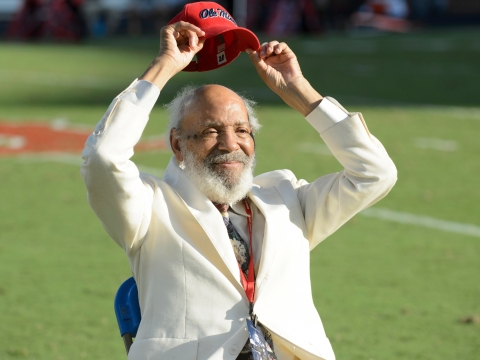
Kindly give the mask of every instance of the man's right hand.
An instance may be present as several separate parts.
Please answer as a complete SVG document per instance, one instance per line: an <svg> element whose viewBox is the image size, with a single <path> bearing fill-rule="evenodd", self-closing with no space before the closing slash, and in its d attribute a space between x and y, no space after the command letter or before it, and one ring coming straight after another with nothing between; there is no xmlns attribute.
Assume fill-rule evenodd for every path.
<svg viewBox="0 0 480 360"><path fill-rule="evenodd" d="M161 29L160 38L160 50L158 55L145 72L139 79L150 81L158 87L162 89L168 80L187 66L192 60L195 54L203 48L204 39L198 39L206 34L201 29L194 25L187 22L180 21L166 26Z"/></svg>

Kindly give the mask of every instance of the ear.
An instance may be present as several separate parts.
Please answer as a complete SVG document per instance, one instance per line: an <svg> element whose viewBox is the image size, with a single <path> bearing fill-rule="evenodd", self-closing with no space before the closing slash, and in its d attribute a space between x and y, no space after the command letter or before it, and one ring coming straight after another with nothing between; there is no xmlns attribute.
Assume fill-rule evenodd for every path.
<svg viewBox="0 0 480 360"><path fill-rule="evenodd" d="M180 140L175 136L177 130L173 127L170 132L170 142L172 150L176 159L179 163L184 161L183 160L183 156L181 150L180 144Z"/></svg>

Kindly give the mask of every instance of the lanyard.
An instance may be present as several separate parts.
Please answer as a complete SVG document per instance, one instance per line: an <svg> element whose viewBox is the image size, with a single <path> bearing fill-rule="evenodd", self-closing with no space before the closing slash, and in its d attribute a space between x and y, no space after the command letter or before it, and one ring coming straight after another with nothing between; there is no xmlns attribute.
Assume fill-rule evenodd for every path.
<svg viewBox="0 0 480 360"><path fill-rule="evenodd" d="M248 228L250 244L250 259L248 267L248 280L245 276L239 265L241 280L242 285L244 289L250 304L250 315L254 314L253 313L253 309L255 286L254 261L253 249L252 220L252 212L250 207L246 199L243 200L244 205L248 218Z"/></svg>

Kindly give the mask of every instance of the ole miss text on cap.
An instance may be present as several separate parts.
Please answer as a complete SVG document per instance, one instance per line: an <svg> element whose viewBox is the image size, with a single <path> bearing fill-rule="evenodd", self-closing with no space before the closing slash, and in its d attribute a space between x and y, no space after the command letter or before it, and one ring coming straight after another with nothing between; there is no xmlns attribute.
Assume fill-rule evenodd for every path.
<svg viewBox="0 0 480 360"><path fill-rule="evenodd" d="M246 28L238 27L232 16L221 6L214 2L197 2L185 5L182 11L173 18L168 24L172 24L181 21L188 22L198 27L205 32L205 40L203 48L196 54L196 58L183 71L209 71L226 65L233 61L240 53L248 48L255 50L260 49L260 42L254 33Z"/></svg>

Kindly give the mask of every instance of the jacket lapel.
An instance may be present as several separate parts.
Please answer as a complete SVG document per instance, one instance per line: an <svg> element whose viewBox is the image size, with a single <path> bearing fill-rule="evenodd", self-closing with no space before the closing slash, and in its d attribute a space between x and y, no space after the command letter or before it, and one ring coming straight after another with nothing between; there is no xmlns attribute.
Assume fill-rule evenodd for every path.
<svg viewBox="0 0 480 360"><path fill-rule="evenodd" d="M281 237L281 231L278 222L277 212L281 211L285 206L279 194L275 188L262 188L256 185L255 184L249 193L249 198L253 201L265 218L265 225L261 259L256 278L256 294L260 295L262 283L272 264L276 253L278 249L278 243L274 240Z"/></svg>
<svg viewBox="0 0 480 360"><path fill-rule="evenodd" d="M230 279L244 296L244 292L240 278L240 270L229 240L227 231L220 213L206 196L196 188L185 173L176 163L175 159L172 157L165 173L163 180L171 186L179 195L183 200L188 209L197 221L225 265L215 264L218 269L223 272L226 277ZM216 259L210 259L214 264Z"/></svg>

